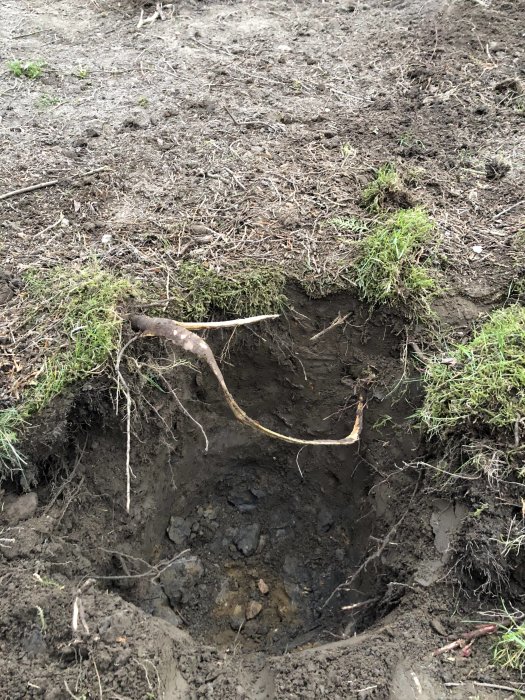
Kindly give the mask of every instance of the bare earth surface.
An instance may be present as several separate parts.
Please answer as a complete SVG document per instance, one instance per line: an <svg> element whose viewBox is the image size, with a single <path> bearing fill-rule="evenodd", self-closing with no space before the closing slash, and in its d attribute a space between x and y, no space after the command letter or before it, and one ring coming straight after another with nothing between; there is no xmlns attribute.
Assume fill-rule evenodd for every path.
<svg viewBox="0 0 525 700"><path fill-rule="evenodd" d="M525 576L522 562L504 582L488 580L483 562L493 536L508 517L504 498L477 481L438 498L430 479L403 464L427 459L429 448L406 426L420 399L415 382L402 394L394 389L405 375L403 322L391 313L370 313L347 292L314 301L290 287L293 311L263 332L209 335L233 394L249 413L275 429L323 438L344 434L355 413L349 386L365 374L375 379L360 447L298 450L272 443L235 423L211 377L179 367L171 374L180 399L206 428L211 448L204 454L202 435L166 395L145 386L141 426L133 437L132 513L125 513L125 429L115 414L108 383L99 377L63 396L29 432L27 451L38 485L27 495L5 486L0 526L0 696L7 699L138 698L248 700L510 698L521 679L492 665L491 638L478 639L470 654L431 653L481 621L503 598L522 599ZM142 9L146 18L156 8L139 3L5 0L0 11L0 408L15 405L47 341L19 331L24 299L19 280L27 270L94 259L147 284L161 300L168 297L181 260L205 260L224 271L242 261L279 264L311 289L328 278L337 287L344 261L351 261L360 232L342 233L326 223L337 217L364 217L358 200L374 169L390 160L406 178L413 203L424 205L437 223L444 292L435 309L454 334L464 333L481 313L504 300L523 263L516 240L525 218L525 1L433 0L182 2L164 19L136 28ZM13 77L6 66L13 58L42 59L47 65L39 81ZM311 344L311 336L329 326L338 313L349 314L346 323ZM59 184L2 199L11 190L57 179ZM163 352L145 340L137 343L139 357ZM489 506L481 518L464 518L482 502Z"/></svg>

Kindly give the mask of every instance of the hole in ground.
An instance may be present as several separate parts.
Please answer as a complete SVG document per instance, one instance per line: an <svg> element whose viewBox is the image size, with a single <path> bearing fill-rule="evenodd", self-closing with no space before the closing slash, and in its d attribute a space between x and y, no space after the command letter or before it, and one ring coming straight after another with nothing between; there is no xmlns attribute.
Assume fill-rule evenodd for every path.
<svg viewBox="0 0 525 700"><path fill-rule="evenodd" d="M55 506L64 509L60 528L79 537L94 574L109 576L106 583L147 612L189 629L192 635L216 646L281 651L359 632L395 604L384 596L390 578L379 558L345 590L333 591L352 575L391 525L391 508L374 486L395 465L414 458L415 439L406 429L406 418L414 412L414 384L403 383L403 334L397 320L381 315L374 316L347 295L313 302L294 292L292 314L265 329L243 329L232 336L214 332L208 338L223 366L226 381L236 399L249 414L276 431L317 438L339 437L349 433L355 417L355 382L366 380L370 386L361 443L344 447L296 447L268 439L238 424L231 415L213 379L203 368L200 374L180 366L170 377L180 399L207 431L211 449L205 454L201 432L177 410L171 395L144 387L140 433L133 437L134 482L131 515L124 514L125 435L113 419L93 421L74 479ZM142 360L172 352L154 339L137 346ZM312 336L328 328L336 317L348 314L344 322L311 341ZM354 613L342 612L341 607L358 603ZM80 400L74 410L85 417L85 407ZM84 478L80 492L70 490Z"/></svg>

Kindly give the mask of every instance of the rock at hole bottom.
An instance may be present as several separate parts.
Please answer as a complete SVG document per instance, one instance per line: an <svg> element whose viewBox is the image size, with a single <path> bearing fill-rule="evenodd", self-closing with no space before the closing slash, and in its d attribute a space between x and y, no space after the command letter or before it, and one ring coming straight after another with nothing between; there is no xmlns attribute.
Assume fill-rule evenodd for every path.
<svg viewBox="0 0 525 700"><path fill-rule="evenodd" d="M172 516L170 519L170 524L167 530L167 535L172 542L178 546L183 547L186 545L189 539L191 531L190 525L182 518L177 516Z"/></svg>
<svg viewBox="0 0 525 700"><path fill-rule="evenodd" d="M189 556L174 561L167 569L163 571L160 577L160 581L164 591L168 597L171 604L186 603L189 599L197 582L200 580L204 573L204 567L200 558L193 556Z"/></svg>
<svg viewBox="0 0 525 700"><path fill-rule="evenodd" d="M269 587L265 581L262 578L258 581L257 585L259 590L262 595L267 595L269 592Z"/></svg>
<svg viewBox="0 0 525 700"><path fill-rule="evenodd" d="M245 556L250 556L256 553L259 543L259 539L261 531L261 526L257 523L240 527L237 532L234 538L234 542L238 550Z"/></svg>
<svg viewBox="0 0 525 700"><path fill-rule="evenodd" d="M251 600L246 607L245 615L247 620L254 619L261 612L263 608L262 604L257 601Z"/></svg>
<svg viewBox="0 0 525 700"><path fill-rule="evenodd" d="M235 631L239 631L244 623L245 621L245 615L242 605L237 604L234 608L230 617L230 624L231 628Z"/></svg>

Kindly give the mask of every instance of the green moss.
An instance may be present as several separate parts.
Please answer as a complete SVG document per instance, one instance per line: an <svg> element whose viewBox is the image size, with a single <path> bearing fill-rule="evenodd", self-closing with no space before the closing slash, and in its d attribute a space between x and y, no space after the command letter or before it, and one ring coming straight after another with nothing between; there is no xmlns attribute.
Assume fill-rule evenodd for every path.
<svg viewBox="0 0 525 700"><path fill-rule="evenodd" d="M202 264L194 262L182 263L178 271L177 280L180 287L177 302L180 320L204 321L213 311L233 317L242 317L279 312L285 306L286 298L284 294L285 276L278 268L268 267L253 268L233 273L218 272Z"/></svg>
<svg viewBox="0 0 525 700"><path fill-rule="evenodd" d="M443 435L448 430L463 431L470 428L491 432L502 429L513 434L515 422L525 416L525 308L519 305L514 305L493 312L487 321L475 331L471 340L465 344L456 344L449 350L449 363L435 362L428 366L424 378L426 397L419 415L422 424L432 433Z"/></svg>
<svg viewBox="0 0 525 700"><path fill-rule="evenodd" d="M28 415L43 408L68 385L84 378L100 369L117 346L121 321L115 308L132 290L131 283L93 264L78 270L62 267L50 271L29 274L26 278L26 290L35 309L34 317L42 316L41 324L44 329L51 320L56 320L52 334L60 338L60 347L52 348L50 353L45 357L36 382L28 391L23 404L23 414ZM39 305L47 299L45 310Z"/></svg>
<svg viewBox="0 0 525 700"><path fill-rule="evenodd" d="M374 178L363 191L361 200L364 207L373 212L377 212L381 210L386 199L390 195L401 191L401 180L394 166L387 163L377 170Z"/></svg>
<svg viewBox="0 0 525 700"><path fill-rule="evenodd" d="M428 301L436 290L436 283L431 274L428 265L421 263L420 259L425 247L429 242L434 225L424 210L417 208L399 211L382 223L378 224L374 231L362 240L358 257L355 266L356 283L362 298L373 305L386 303L391 305L402 302L410 306L414 312L420 312L423 307L428 307Z"/></svg>

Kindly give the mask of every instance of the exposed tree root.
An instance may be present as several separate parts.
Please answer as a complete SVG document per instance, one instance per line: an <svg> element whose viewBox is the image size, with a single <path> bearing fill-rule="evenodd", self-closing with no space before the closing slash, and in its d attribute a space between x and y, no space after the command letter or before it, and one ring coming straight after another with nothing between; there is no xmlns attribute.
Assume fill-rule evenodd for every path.
<svg viewBox="0 0 525 700"><path fill-rule="evenodd" d="M359 440L363 424L364 398L359 396L355 421L352 432L346 437L341 439L313 440L306 440L281 434L267 428L248 416L245 412L236 402L226 385L224 378L211 349L205 341L187 328L182 323L169 319L149 317L145 315L132 315L129 319L133 329L145 336L161 337L171 341L179 347L205 361L212 370L220 385L228 404L236 418L241 422L275 439L299 445L351 445ZM266 317L254 317L250 319L241 319L223 324L216 323L212 324L198 323L186 324L192 328L219 327L223 325L240 325L261 320Z"/></svg>

